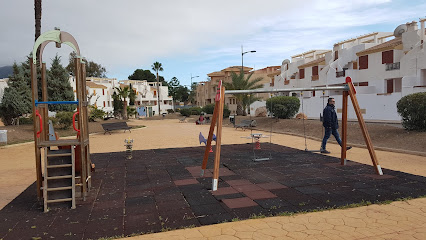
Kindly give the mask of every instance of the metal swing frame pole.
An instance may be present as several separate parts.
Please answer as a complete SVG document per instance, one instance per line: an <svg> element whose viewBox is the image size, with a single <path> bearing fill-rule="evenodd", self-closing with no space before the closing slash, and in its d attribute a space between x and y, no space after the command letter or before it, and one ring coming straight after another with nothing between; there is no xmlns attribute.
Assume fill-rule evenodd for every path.
<svg viewBox="0 0 426 240"><path fill-rule="evenodd" d="M346 77L346 84L342 86L317 87L305 88L281 89L270 89L272 90L265 89L243 90L229 90L225 91L225 94L237 94L260 93L273 93L303 91L309 91L330 90L347 92L348 96L350 96L361 130L375 170L378 175L383 175L381 167L378 160L373 146L364 120L356 96L356 91L354 86L350 77ZM342 153L342 161L344 161L343 157L346 157L346 147L343 150L343 146L346 146L347 125L347 108L344 115L345 116L344 123L344 142L341 149Z"/></svg>

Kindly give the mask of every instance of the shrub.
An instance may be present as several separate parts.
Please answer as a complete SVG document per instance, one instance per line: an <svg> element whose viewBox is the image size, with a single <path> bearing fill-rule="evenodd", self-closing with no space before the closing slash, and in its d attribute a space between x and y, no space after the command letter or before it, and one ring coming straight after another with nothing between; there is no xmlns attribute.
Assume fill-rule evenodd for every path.
<svg viewBox="0 0 426 240"><path fill-rule="evenodd" d="M288 119L294 117L295 115L298 111L300 107L300 101L297 97L283 96L276 96L278 97L273 97L267 100L266 103L266 107L270 113L271 112L272 112L274 116L279 118L282 119Z"/></svg>
<svg viewBox="0 0 426 240"><path fill-rule="evenodd" d="M89 106L90 111L89 116L89 120L90 122L94 122L97 118L98 119L102 120L106 114L105 111L102 110L97 108L96 106Z"/></svg>
<svg viewBox="0 0 426 240"><path fill-rule="evenodd" d="M189 117L191 114L191 110L189 109L180 109L180 114L183 116Z"/></svg>
<svg viewBox="0 0 426 240"><path fill-rule="evenodd" d="M58 123L60 128L63 129L69 129L72 124L72 118L74 113L72 112L57 112L56 117Z"/></svg>
<svg viewBox="0 0 426 240"><path fill-rule="evenodd" d="M172 109L167 109L168 114L174 113L174 110Z"/></svg>
<svg viewBox="0 0 426 240"><path fill-rule="evenodd" d="M128 120L131 116L137 117L136 116L137 113L136 108L128 106L127 107L127 116Z"/></svg>
<svg viewBox="0 0 426 240"><path fill-rule="evenodd" d="M200 115L202 111L202 108L200 107L192 107L188 110L190 110L191 115Z"/></svg>
<svg viewBox="0 0 426 240"><path fill-rule="evenodd" d="M426 131L426 92L422 92L420 93L416 93L405 96L400 99L397 103L397 110L399 114L402 118L402 124L405 129L410 130L422 131Z"/></svg>
<svg viewBox="0 0 426 240"><path fill-rule="evenodd" d="M26 125L33 124L33 121L32 114L28 117L23 117L19 118L19 124L22 125Z"/></svg>
<svg viewBox="0 0 426 240"><path fill-rule="evenodd" d="M180 112L180 108L176 108L175 111L176 112Z"/></svg>
<svg viewBox="0 0 426 240"><path fill-rule="evenodd" d="M223 117L225 118L229 117L231 112L228 108L228 106L226 105L224 106Z"/></svg>
<svg viewBox="0 0 426 240"><path fill-rule="evenodd" d="M209 104L205 106L202 108L202 111L208 114L213 114L215 106L215 104Z"/></svg>

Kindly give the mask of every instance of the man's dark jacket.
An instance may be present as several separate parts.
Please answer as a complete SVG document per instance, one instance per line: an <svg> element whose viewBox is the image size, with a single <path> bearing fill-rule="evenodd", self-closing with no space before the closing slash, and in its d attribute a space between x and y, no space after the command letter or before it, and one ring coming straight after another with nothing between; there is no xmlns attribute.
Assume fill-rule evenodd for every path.
<svg viewBox="0 0 426 240"><path fill-rule="evenodd" d="M330 104L327 104L323 111L323 126L327 128L338 129L338 122L337 115L335 111L335 106Z"/></svg>

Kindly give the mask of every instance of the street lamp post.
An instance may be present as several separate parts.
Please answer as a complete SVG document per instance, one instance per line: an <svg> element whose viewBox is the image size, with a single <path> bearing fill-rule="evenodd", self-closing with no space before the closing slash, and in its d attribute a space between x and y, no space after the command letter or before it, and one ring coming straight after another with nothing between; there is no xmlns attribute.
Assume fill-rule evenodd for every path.
<svg viewBox="0 0 426 240"><path fill-rule="evenodd" d="M190 85L190 91L192 93L192 80L193 78L198 78L199 76L192 76L192 73L191 73L191 85ZM191 100L191 106L193 104ZM192 99L191 99L192 100Z"/></svg>
<svg viewBox="0 0 426 240"><path fill-rule="evenodd" d="M243 62L243 58L244 54L251 53L255 53L256 51L257 50L253 50L244 52L243 49L243 44L241 47L241 55L242 59L241 70L241 75L242 73L244 77ZM233 123L234 127L235 127L236 118L235 120L236 115L234 112L234 118L233 122L234 121Z"/></svg>
<svg viewBox="0 0 426 240"><path fill-rule="evenodd" d="M242 73L244 73L243 68L243 58L244 54L249 53L254 53L257 51L255 50L243 52L243 46L241 46L241 52L242 60L241 69Z"/></svg>

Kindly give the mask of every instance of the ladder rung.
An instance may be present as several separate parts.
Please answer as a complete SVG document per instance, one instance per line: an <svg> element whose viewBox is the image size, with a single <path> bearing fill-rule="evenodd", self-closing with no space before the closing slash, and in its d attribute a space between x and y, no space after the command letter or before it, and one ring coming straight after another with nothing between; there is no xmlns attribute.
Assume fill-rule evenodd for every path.
<svg viewBox="0 0 426 240"><path fill-rule="evenodd" d="M57 176L47 177L47 180L60 179L72 178L72 175L63 175L61 176Z"/></svg>
<svg viewBox="0 0 426 240"><path fill-rule="evenodd" d="M48 165L47 168L59 168L68 167L72 167L72 164L60 164L58 165Z"/></svg>
<svg viewBox="0 0 426 240"><path fill-rule="evenodd" d="M64 190L68 190L72 189L72 186L67 186L69 187L61 187L51 188L47 188L47 191L57 191Z"/></svg>
<svg viewBox="0 0 426 240"><path fill-rule="evenodd" d="M73 154L69 153L61 153L59 154L47 154L47 157L59 157L70 156Z"/></svg>
<svg viewBox="0 0 426 240"><path fill-rule="evenodd" d="M62 199L57 199L51 200L47 200L47 203L54 203L61 202L72 201L72 198L64 198Z"/></svg>

